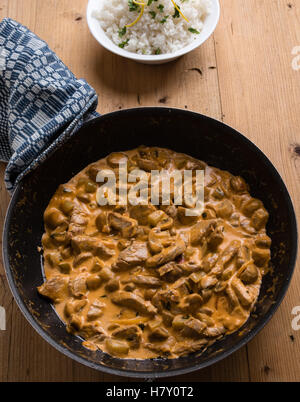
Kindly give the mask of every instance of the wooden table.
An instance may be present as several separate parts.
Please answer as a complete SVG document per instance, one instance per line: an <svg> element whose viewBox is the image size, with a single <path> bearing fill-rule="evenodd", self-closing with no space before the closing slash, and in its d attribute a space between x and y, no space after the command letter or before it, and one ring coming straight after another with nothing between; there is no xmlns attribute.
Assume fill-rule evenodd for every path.
<svg viewBox="0 0 300 402"><path fill-rule="evenodd" d="M96 90L99 95L99 110L102 114L118 109L142 106L164 105L190 109L222 120L243 133L263 150L279 171L286 183L292 197L298 218L300 211L300 71L292 68L292 50L300 44L300 0L221 0L222 16L215 34L199 49L175 62L160 66L147 66L120 58L101 48L88 31L85 15L87 0L0 0L0 17L10 17L24 24L45 40L77 76L85 78ZM184 376L171 378L170 381L300 381L300 332L292 329L292 308L300 304L300 258L288 293L274 318L260 334L244 348L212 367ZM67 358L51 347L32 329L18 309L9 290L1 263L0 270L0 305L5 306L7 317L7 330L0 332L0 381L111 381L123 379L89 369ZM2 163L0 186L0 223L2 228L9 199L3 181L5 167ZM293 65L297 67L297 59Z"/></svg>

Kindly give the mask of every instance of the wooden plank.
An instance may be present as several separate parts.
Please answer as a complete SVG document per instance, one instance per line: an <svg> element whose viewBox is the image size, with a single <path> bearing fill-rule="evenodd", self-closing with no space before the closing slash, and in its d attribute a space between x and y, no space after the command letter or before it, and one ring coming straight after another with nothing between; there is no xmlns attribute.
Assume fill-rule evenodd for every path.
<svg viewBox="0 0 300 402"><path fill-rule="evenodd" d="M284 1L254 0L245 2L241 0L225 0L223 4L223 18L215 36L222 108L225 122L232 125L245 134L261 148L276 166L284 179L292 196L298 218L300 211L299 184L300 176L300 160L295 151L295 144L300 142L300 109L299 105L300 91L299 83L300 73L292 70L292 48L300 43L299 23L300 19L300 0L288 2ZM249 345L250 380L265 381L300 381L300 333L291 329L291 310L295 305L299 305L300 278L299 259L292 283L284 302L270 323Z"/></svg>
<svg viewBox="0 0 300 402"><path fill-rule="evenodd" d="M5 275L2 262L2 239L1 242L1 248L0 252L1 256L0 267L0 306L3 306L6 312L6 321L5 325L6 329L5 331L0 331L0 382L7 380L7 377L9 362L10 336L11 330L14 303L13 298L8 286ZM3 226L6 211L9 200L8 194L6 190L2 179L4 174L4 164L0 164L0 178L1 176L0 185L0 219L1 231Z"/></svg>
<svg viewBox="0 0 300 402"><path fill-rule="evenodd" d="M88 30L85 17L85 8L86 2L78 1L73 1L71 7L68 1L51 0L42 5L38 10L38 16L36 24L36 31L42 38L46 40L73 72L76 76L84 78L93 86L99 95L99 112L104 113L124 108L155 105L166 106L170 105L182 108L189 108L216 117L220 117L220 103L218 99L218 91L217 72L208 67L215 66L215 56L213 39L209 40L201 49L175 62L160 66L149 66L135 63L112 54L99 46ZM56 22L53 30L53 17ZM195 68L200 71L191 70Z"/></svg>
<svg viewBox="0 0 300 402"><path fill-rule="evenodd" d="M35 29L36 15L38 4L38 0L34 0L24 1L21 2L16 0L10 0L6 3L8 3L7 11L3 16L12 18L26 26L33 30Z"/></svg>

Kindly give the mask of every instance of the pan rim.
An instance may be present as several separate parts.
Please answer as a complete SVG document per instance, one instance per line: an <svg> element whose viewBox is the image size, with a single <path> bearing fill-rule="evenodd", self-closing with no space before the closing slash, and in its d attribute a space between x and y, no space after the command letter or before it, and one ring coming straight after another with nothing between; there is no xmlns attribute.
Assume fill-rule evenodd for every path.
<svg viewBox="0 0 300 402"><path fill-rule="evenodd" d="M8 240L9 226L13 210L22 189L23 179L14 191L7 210L3 230L3 234L2 253L6 275L10 289L19 308L27 320L40 336L61 353L78 362L89 367L106 373L125 377L154 379L170 377L184 374L199 370L212 365L220 361L229 356L244 346L260 332L272 318L285 297L295 269L297 254L298 235L297 222L292 200L287 188L281 176L278 171L266 155L261 151L259 147L241 133L230 126L217 119L212 118L196 112L184 109L154 106L156 107L144 107L124 109L111 112L86 122L80 129L95 124L104 119L110 119L123 114L133 114L152 110L172 113L180 111L182 113L197 118L201 118L221 125L227 127L235 136L240 136L245 143L259 153L264 162L269 166L285 194L288 211L292 226L292 236L293 240L289 268L285 281L280 290L277 297L276 303L272 305L259 324L258 324L243 338L233 346L213 357L206 362L192 365L191 367L182 368L165 371L146 372L142 371L137 372L128 370L111 368L99 363L95 363L83 358L54 341L38 323L29 312L18 291L14 280L14 276L10 267L8 251L9 249Z"/></svg>

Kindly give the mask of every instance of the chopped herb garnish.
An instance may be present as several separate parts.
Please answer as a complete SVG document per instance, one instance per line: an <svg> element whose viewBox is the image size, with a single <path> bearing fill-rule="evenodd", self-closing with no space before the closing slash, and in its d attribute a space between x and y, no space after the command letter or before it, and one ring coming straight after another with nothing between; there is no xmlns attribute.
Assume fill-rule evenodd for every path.
<svg viewBox="0 0 300 402"><path fill-rule="evenodd" d="M166 19L170 16L166 16L159 22L162 24L163 24L168 20Z"/></svg>
<svg viewBox="0 0 300 402"><path fill-rule="evenodd" d="M128 38L127 40L126 40L122 42L118 45L120 48L123 48L128 44L129 40Z"/></svg>
<svg viewBox="0 0 300 402"><path fill-rule="evenodd" d="M191 31L189 32L196 34L200 34L200 32L195 29L191 27L187 29L189 30L187 31Z"/></svg>
<svg viewBox="0 0 300 402"><path fill-rule="evenodd" d="M139 7L137 4L133 3L133 0L128 0L129 11L136 11L140 8Z"/></svg>
<svg viewBox="0 0 300 402"><path fill-rule="evenodd" d="M118 31L119 37L121 37L125 35L126 33L126 26L123 27L123 28Z"/></svg>
<svg viewBox="0 0 300 402"><path fill-rule="evenodd" d="M151 6L154 1L159 1L157 0L146 0L146 2L139 3L138 1L134 0L126 0L128 1L129 11L135 11L139 12L139 14L137 18L126 27L131 27L138 23L139 21L142 17L146 6ZM187 18L183 15L182 11L180 11L180 7L176 4L174 0L172 0L172 2L174 6L174 11L173 18L180 18L180 14L187 22L189 22ZM165 13L164 12L164 5L160 3L157 7L161 14ZM167 19L170 15L166 16L164 16L162 20L158 21L162 24L164 24L167 20ZM151 16L154 20L156 16L156 13L152 10L148 12ZM119 31L119 36L121 37L126 33L123 33L123 29ZM118 45L122 48L124 47L126 43L124 44L123 42ZM190 28L189 30L193 29L194 33L200 33L193 28Z"/></svg>
<svg viewBox="0 0 300 402"><path fill-rule="evenodd" d="M106 295L103 295L99 297L104 298L108 296Z"/></svg>
<svg viewBox="0 0 300 402"><path fill-rule="evenodd" d="M174 7L174 13L172 17L175 18L179 18L180 16L180 14L177 8ZM177 6L179 9L181 8L177 5Z"/></svg>
<svg viewBox="0 0 300 402"><path fill-rule="evenodd" d="M161 54L161 49L159 48L158 47L155 51L155 55L157 55Z"/></svg>
<svg viewBox="0 0 300 402"><path fill-rule="evenodd" d="M145 325L142 323L138 325L141 329L143 331L145 329Z"/></svg>

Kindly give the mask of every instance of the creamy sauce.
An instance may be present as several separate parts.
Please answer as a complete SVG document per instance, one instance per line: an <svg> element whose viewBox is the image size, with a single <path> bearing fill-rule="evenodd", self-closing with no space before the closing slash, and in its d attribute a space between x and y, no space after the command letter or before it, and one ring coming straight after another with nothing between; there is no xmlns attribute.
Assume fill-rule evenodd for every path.
<svg viewBox="0 0 300 402"><path fill-rule="evenodd" d="M261 201L251 197L243 179L207 165L186 155L163 149L145 147L122 153L115 153L89 166L70 180L67 184L61 185L51 200L44 214L45 232L42 241L43 245L46 282L38 288L39 292L53 301L56 311L66 323L68 331L82 336L85 340L84 345L92 349L99 349L119 357L144 359L157 357L174 358L205 348L220 338L239 329L247 320L257 300L263 275L269 264L271 239L266 235L266 225L268 214ZM175 169L205 170L205 210L200 217L187 218L184 212L188 206L116 206L99 207L96 200L96 190L101 184L96 183L96 174L103 169L114 169L118 174L118 163L128 161L128 171L138 168L148 171L164 169L171 172Z"/></svg>

